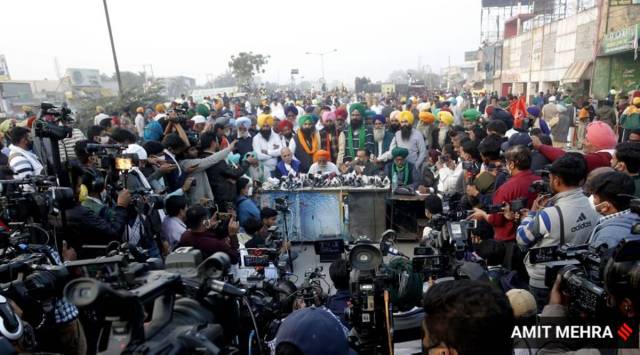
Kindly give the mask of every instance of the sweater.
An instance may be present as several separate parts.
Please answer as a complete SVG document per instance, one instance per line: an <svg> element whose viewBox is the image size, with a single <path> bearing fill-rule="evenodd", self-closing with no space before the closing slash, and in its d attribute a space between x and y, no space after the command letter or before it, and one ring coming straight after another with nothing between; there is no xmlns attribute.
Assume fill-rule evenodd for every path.
<svg viewBox="0 0 640 355"><path fill-rule="evenodd" d="M603 150L595 153L583 154L587 164L587 173L599 167L609 167L612 156L609 151ZM538 147L538 151L548 159L552 162L566 154L564 150L550 146L546 145L542 145Z"/></svg>
<svg viewBox="0 0 640 355"><path fill-rule="evenodd" d="M492 204L499 205L518 199L527 197L527 208L531 207L538 194L529 191L529 187L533 182L542 179L538 176L534 175L530 170L519 172L519 173L513 176L498 188L495 193L492 200ZM517 226L511 221L506 219L502 213L489 214L488 222L494 227L496 240L505 241L510 241L515 239Z"/></svg>
<svg viewBox="0 0 640 355"><path fill-rule="evenodd" d="M213 200L214 196L207 176L206 170L213 166L217 163L225 159L230 152L230 148L227 148L212 154L205 158L193 159L185 159L180 162L181 167L185 170L190 167L197 165L199 166L190 175L197 184L189 189L188 197L190 205L199 203L201 198L205 198Z"/></svg>
<svg viewBox="0 0 640 355"><path fill-rule="evenodd" d="M395 136L390 145L389 149L386 154L391 155L391 151L396 147L401 147L409 150L409 154L406 159L409 162L418 168L421 167L427 156L427 151L425 141L425 137L417 129L412 129L410 139L405 141L400 130L395 133Z"/></svg>
<svg viewBox="0 0 640 355"><path fill-rule="evenodd" d="M237 264L240 258L238 237L236 235L225 238L221 238L208 231L204 232L195 232L187 229L182 235L176 247L182 247L186 246L193 247L201 251L204 259L205 259L217 252L224 252L229 256L231 264Z"/></svg>
<svg viewBox="0 0 640 355"><path fill-rule="evenodd" d="M588 199L584 194L581 188L570 190L556 194L550 200L547 207L536 213L532 211L522 221L517 230L517 243L524 249L535 247L553 246L566 244L579 245L587 242L598 220L598 214L590 205ZM525 258L525 263L530 279L530 285L539 288L545 288L545 266L541 264L532 264L529 260L529 253ZM564 244L562 239L564 233Z"/></svg>

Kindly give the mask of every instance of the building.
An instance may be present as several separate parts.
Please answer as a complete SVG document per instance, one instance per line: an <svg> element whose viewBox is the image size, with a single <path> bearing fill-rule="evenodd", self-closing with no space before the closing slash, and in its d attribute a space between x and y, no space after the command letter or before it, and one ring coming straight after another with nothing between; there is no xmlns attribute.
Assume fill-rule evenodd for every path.
<svg viewBox="0 0 640 355"><path fill-rule="evenodd" d="M188 95L196 86L196 82L194 78L187 77L183 76L176 76L170 77L158 78L158 81L162 84L164 89L161 94L167 97L172 98L177 98L183 94Z"/></svg>
<svg viewBox="0 0 640 355"><path fill-rule="evenodd" d="M613 88L618 92L627 93L633 90L640 90L640 60L638 50L640 34L640 2L635 0L634 4L618 5L632 2L633 1L615 0L605 0L602 10L602 17L599 32L599 41L592 88L592 95L597 99L604 99Z"/></svg>
<svg viewBox="0 0 640 355"><path fill-rule="evenodd" d="M0 81L0 117L5 117L19 114L23 112L21 106L35 106L39 104L39 101L35 99L32 90L31 83L27 81L21 81L10 80L6 81Z"/></svg>

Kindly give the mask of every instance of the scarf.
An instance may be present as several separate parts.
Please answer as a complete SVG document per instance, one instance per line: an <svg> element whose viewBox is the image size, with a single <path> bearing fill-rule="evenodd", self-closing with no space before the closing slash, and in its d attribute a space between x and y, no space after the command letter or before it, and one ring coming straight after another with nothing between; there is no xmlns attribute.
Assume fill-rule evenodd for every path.
<svg viewBox="0 0 640 355"><path fill-rule="evenodd" d="M347 138L348 142L349 156L354 157L355 157L355 154L353 144L353 133L351 125L349 125ZM359 132L359 149L364 149L365 143L365 128L364 124L360 127Z"/></svg>
<svg viewBox="0 0 640 355"><path fill-rule="evenodd" d="M398 173L402 172L404 174L403 181L403 185L408 185L409 173L409 168L408 170L406 163L400 170L397 165L397 164L394 163L392 167L392 178L397 178Z"/></svg>
<svg viewBox="0 0 640 355"><path fill-rule="evenodd" d="M30 164L34 171L34 175L40 175L40 174L44 168L42 164L39 160L37 156L33 153L29 151L25 150L18 146L11 144L9 147L11 154L16 153L22 156L29 161Z"/></svg>
<svg viewBox="0 0 640 355"><path fill-rule="evenodd" d="M325 144L326 150L329 154L329 156L328 160L330 161L332 160L331 153L331 134L327 128L325 138Z"/></svg>
<svg viewBox="0 0 640 355"><path fill-rule="evenodd" d="M318 148L318 140L315 134L312 134L312 147L310 150L301 128L297 131L298 139L300 142L302 147L307 154L312 156L317 152Z"/></svg>

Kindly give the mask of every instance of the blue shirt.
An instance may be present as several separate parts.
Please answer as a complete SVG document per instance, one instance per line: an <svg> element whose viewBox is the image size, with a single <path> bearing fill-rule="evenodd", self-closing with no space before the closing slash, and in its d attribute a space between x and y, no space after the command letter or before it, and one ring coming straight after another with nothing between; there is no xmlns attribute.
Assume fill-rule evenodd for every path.
<svg viewBox="0 0 640 355"><path fill-rule="evenodd" d="M337 290L336 294L333 295L328 298L326 306L331 312L339 318L342 324L346 327L350 329L351 327L346 319L345 314L345 310L349 307L349 303L351 299L351 294L349 290Z"/></svg>
<svg viewBox="0 0 640 355"><path fill-rule="evenodd" d="M254 201L245 196L241 196L237 199L236 206L237 216L241 226L243 226L248 220L252 218L257 220L261 220L260 215L260 210Z"/></svg>

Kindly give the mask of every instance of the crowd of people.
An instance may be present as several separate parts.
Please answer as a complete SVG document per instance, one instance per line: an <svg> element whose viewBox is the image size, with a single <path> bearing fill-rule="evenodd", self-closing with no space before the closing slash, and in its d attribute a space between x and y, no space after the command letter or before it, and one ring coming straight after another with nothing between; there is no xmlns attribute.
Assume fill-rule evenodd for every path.
<svg viewBox="0 0 640 355"><path fill-rule="evenodd" d="M136 109L135 114L107 115L101 106L86 132L73 127L73 135L59 142L60 153L78 202L66 214L68 229L61 250L64 261L96 256L96 249L86 245L106 245L116 240L147 249L151 257L163 257L181 245L199 248L206 257L220 251L227 253L234 264L240 260L240 244L258 247L269 244L269 228L275 224L277 212L259 201L261 185L270 178L303 174L338 175L352 173L390 178L392 192L402 187L427 195L424 212L428 219L442 212L442 199L457 196L463 209L474 211L469 217L478 221L472 236L476 256L487 261L487 282L468 280L432 285L424 298L424 346L429 352L456 349L458 354L479 353L511 353L506 329L514 322L515 301L532 300L533 306L515 317L529 317L536 314L564 316L557 289L544 286L544 270L528 261L527 252L531 247L588 243L595 248L614 249L640 218L628 208L632 199L640 196L640 92L605 100L596 110L590 101L559 94L539 94L527 108L522 98L433 92L407 97L391 95L352 95L339 91L307 94L280 91L265 96L257 106L248 100L222 95L196 102L190 96ZM349 298L344 265L332 265L331 276L339 292L330 299L329 309L338 317L316 309L296 311L285 320L276 338L276 354L318 353L304 334L306 328L325 333L316 341L326 341L330 328L341 334L340 318ZM33 152L33 116L20 121L8 120L0 124L5 147L0 155L1 172L5 178L21 179L45 173L43 153ZM91 329L81 329L77 309L61 301L60 314L52 322L66 325L48 336L53 344L72 332L77 339L95 339ZM119 144L122 148L107 148L133 161L120 187L94 144ZM624 316L637 317L640 293L635 285L635 295L616 293L616 305ZM135 200L153 193L159 195L165 208L142 212L135 208ZM548 191L529 188L548 173ZM88 346L83 340L75 343L79 353ZM484 212L496 205L504 206L499 212ZM460 325L459 318L474 318L473 322ZM522 208L512 210L515 200L522 200Z"/></svg>

